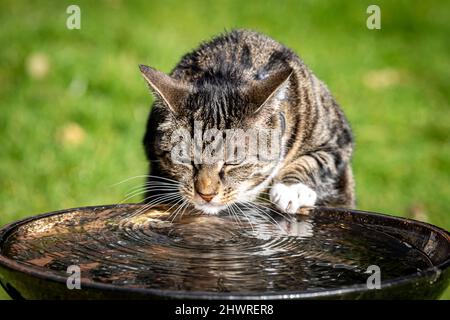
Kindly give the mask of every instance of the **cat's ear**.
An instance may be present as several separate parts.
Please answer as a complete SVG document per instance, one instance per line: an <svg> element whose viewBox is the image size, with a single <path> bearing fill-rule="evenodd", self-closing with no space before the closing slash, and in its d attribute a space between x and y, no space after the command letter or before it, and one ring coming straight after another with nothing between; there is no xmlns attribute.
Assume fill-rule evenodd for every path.
<svg viewBox="0 0 450 320"><path fill-rule="evenodd" d="M285 85L287 85L288 80L291 76L293 72L293 68L287 67L272 73L266 78L259 80L254 81L248 91L248 96L252 104L254 109L254 113L258 113L265 106L269 100L277 94L279 94L281 99L285 95L281 90L286 90Z"/></svg>
<svg viewBox="0 0 450 320"><path fill-rule="evenodd" d="M164 73L150 67L143 65L139 65L140 70L152 91L161 98L172 112L176 113L180 110L182 101L184 101L190 91L190 87L184 83L169 76Z"/></svg>

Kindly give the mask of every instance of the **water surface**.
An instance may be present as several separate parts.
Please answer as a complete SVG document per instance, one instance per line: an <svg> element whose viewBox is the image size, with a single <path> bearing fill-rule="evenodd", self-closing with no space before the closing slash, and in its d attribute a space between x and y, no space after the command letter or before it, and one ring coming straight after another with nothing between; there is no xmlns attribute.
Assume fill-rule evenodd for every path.
<svg viewBox="0 0 450 320"><path fill-rule="evenodd" d="M129 287L215 292L258 293L278 293L284 291L308 291L322 289L332 289L355 284L365 284L369 275L365 272L370 265L380 266L382 279L389 279L415 273L432 266L426 255L404 242L373 227L328 217L323 215L269 216L262 217L250 212L247 218L242 217L237 221L235 217L227 215L213 216L186 214L173 220L169 212L162 210L153 210L133 216L136 209L118 207L114 209L93 209L89 211L75 211L38 220L18 228L17 232L10 236L2 251L7 256L50 273L67 277L67 266L77 265L81 268L82 282L86 280Z"/></svg>

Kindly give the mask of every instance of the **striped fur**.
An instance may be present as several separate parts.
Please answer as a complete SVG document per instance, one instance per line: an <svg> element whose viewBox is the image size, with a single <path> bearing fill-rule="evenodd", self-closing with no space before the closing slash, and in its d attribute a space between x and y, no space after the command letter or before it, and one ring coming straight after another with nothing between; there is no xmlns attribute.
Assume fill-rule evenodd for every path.
<svg viewBox="0 0 450 320"><path fill-rule="evenodd" d="M170 74L171 81L177 82L177 88L167 93L172 102L168 102L150 82L156 99L149 117L144 142L145 150L150 163L150 175L174 179L182 185L181 192L184 198L208 212L208 203L203 206L195 191L204 184L198 182L201 177L207 177L218 193L215 204L217 208L229 203L255 200L258 193L276 183L293 184L302 183L317 193L316 205L353 207L355 202L353 177L350 163L353 149L353 139L350 127L343 113L327 88L309 69L295 53L267 36L247 30L237 30L217 37L184 56ZM170 156L170 134L177 128L184 127L192 132L194 121L203 121L204 129L211 128L225 129L236 128L279 128L283 126L284 132L282 140L283 158L279 163L246 163L236 166L228 166L221 163L210 165L181 165L172 163ZM282 74L282 70L293 70L289 76L261 108L255 101L261 101L264 91L251 90L276 73ZM178 87L186 93L178 93Z"/></svg>

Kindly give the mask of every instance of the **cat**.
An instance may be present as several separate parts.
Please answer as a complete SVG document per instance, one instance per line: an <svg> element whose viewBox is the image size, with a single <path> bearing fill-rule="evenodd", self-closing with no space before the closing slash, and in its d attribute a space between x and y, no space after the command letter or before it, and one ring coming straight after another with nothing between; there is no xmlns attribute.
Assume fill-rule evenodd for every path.
<svg viewBox="0 0 450 320"><path fill-rule="evenodd" d="M197 49L185 55L169 75L142 64L140 69L155 98L147 123L143 144L150 166L144 202L163 201L191 205L205 213L214 214L238 204L254 203L264 198L283 213L295 213L299 208L314 206L354 207L355 201L351 158L353 150L353 135L347 119L328 89L309 69L293 51L267 36L251 30L233 30L200 45ZM176 130L183 129L194 135L195 123L200 123L200 131L215 128L222 132L227 129L256 129L278 130L280 134L279 156L274 161L260 161L250 157L238 163L229 163L225 159L210 163L197 163L193 161L177 162L173 160L173 135ZM249 139L238 139L244 147L249 148Z"/></svg>

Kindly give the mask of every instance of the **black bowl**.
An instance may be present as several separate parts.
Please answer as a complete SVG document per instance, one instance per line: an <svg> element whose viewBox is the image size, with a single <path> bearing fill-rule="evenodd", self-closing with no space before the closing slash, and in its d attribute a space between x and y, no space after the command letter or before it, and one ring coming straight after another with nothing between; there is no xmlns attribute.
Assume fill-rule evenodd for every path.
<svg viewBox="0 0 450 320"><path fill-rule="evenodd" d="M369 289L366 283L352 283L330 287L292 288L288 290L235 291L181 290L157 288L151 286L118 284L111 281L102 281L102 276L81 278L82 290L68 289L65 258L74 252L82 252L88 245L82 240L69 243L64 241L64 234L71 233L75 238L87 233L100 232L110 227L109 222L119 216L123 217L127 212L139 210L142 204L124 204L119 205L77 208L49 213L29 218L7 225L0 230L0 284L13 299L433 299L438 298L447 287L450 279L450 234L446 231L426 223L374 213L352 210L320 207L304 209L302 213L320 229L324 221L332 221L333 225L362 226L384 236L387 247L390 241L403 244L412 250L419 252L427 261L428 267L392 277L382 277L380 289ZM41 254L42 248L36 245L35 239L53 248L62 248L60 252L54 250L46 255ZM91 264L88 256L82 265L89 266L96 263L94 257ZM113 228L113 232L124 232ZM391 257L385 259L396 260Z"/></svg>

